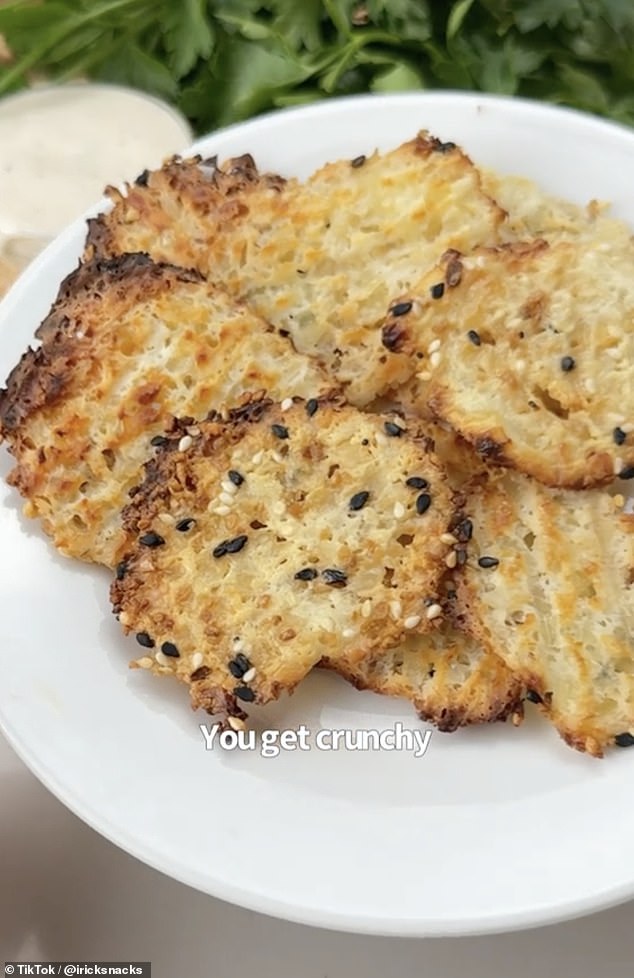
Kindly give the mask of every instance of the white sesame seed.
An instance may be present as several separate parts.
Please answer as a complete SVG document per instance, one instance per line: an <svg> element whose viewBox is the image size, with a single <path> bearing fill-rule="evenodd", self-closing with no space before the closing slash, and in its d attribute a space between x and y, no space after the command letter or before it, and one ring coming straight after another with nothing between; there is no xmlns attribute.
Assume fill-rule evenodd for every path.
<svg viewBox="0 0 634 978"><path fill-rule="evenodd" d="M229 493L223 491L219 497L220 502L225 504L229 506L233 505L235 501L234 497Z"/></svg>
<svg viewBox="0 0 634 978"><path fill-rule="evenodd" d="M614 474L617 475L620 473L624 466L623 459L619 457L614 459L613 468Z"/></svg>
<svg viewBox="0 0 634 978"><path fill-rule="evenodd" d="M456 537L450 533L447 532L442 534L440 538L441 542L448 545L452 545L458 542Z"/></svg>
<svg viewBox="0 0 634 978"><path fill-rule="evenodd" d="M397 501L394 506L393 511L394 517L398 519L403 517L406 511L404 505L399 501Z"/></svg>
<svg viewBox="0 0 634 978"><path fill-rule="evenodd" d="M445 563L448 568L452 569L457 566L457 562L458 556L456 551L452 550L445 558Z"/></svg>
<svg viewBox="0 0 634 978"><path fill-rule="evenodd" d="M613 498L613 503L616 508L622 508L625 504L625 497L621 494L616 494Z"/></svg>
<svg viewBox="0 0 634 978"><path fill-rule="evenodd" d="M367 618L370 616L372 609L372 603L370 599L368 599L361 605L361 614L363 618Z"/></svg>
<svg viewBox="0 0 634 978"><path fill-rule="evenodd" d="M427 348L427 353L431 354L439 350L441 346L441 339L437 338L430 342Z"/></svg>
<svg viewBox="0 0 634 978"><path fill-rule="evenodd" d="M634 515L634 497L628 497L626 501L622 512L626 515Z"/></svg>
<svg viewBox="0 0 634 978"><path fill-rule="evenodd" d="M232 716L228 716L227 721L228 725L235 731L242 731L246 729L244 721L237 717Z"/></svg>
<svg viewBox="0 0 634 978"><path fill-rule="evenodd" d="M426 616L427 620L433 620L441 616L443 612L442 607L438 604L432 604L427 608L426 612Z"/></svg>
<svg viewBox="0 0 634 978"><path fill-rule="evenodd" d="M164 513L159 514L158 519L167 525L174 524L174 517L170 514L166 512L162 512Z"/></svg>
<svg viewBox="0 0 634 978"><path fill-rule="evenodd" d="M251 682L255 678L256 672L256 667L252 667L244 673L242 677L242 681L246 683Z"/></svg>
<svg viewBox="0 0 634 978"><path fill-rule="evenodd" d="M136 660L136 664L143 669L150 669L153 664L152 657L145 656Z"/></svg>
<svg viewBox="0 0 634 978"><path fill-rule="evenodd" d="M178 451L183 452L187 451L193 444L193 438L189 435L184 435L180 440L178 444Z"/></svg>
<svg viewBox="0 0 634 978"><path fill-rule="evenodd" d="M584 386L587 393L592 394L596 393L596 386L593 378L587 377L584 381Z"/></svg>
<svg viewBox="0 0 634 978"><path fill-rule="evenodd" d="M281 401L280 409L284 412L292 408L293 404L293 400L290 396Z"/></svg>
<svg viewBox="0 0 634 978"><path fill-rule="evenodd" d="M193 670L196 670L203 664L204 658L201 652L197 652L192 655L191 660L191 666Z"/></svg>
<svg viewBox="0 0 634 978"><path fill-rule="evenodd" d="M200 435L200 428L199 428L195 426L192 426L187 428L187 432L192 436L196 436Z"/></svg>
<svg viewBox="0 0 634 978"><path fill-rule="evenodd" d="M233 649L234 653L236 653L243 650L244 646L241 638L235 637L233 640Z"/></svg>
<svg viewBox="0 0 634 978"><path fill-rule="evenodd" d="M227 407L223 407L220 411L220 416L223 421L228 421L230 416L230 413L228 408Z"/></svg>
<svg viewBox="0 0 634 978"><path fill-rule="evenodd" d="M121 625L125 625L129 624L129 615L124 611L120 613L119 617L119 621Z"/></svg>
<svg viewBox="0 0 634 978"><path fill-rule="evenodd" d="M218 505L212 510L215 514L223 516L227 515L231 512L231 508L226 505Z"/></svg>
<svg viewBox="0 0 634 978"><path fill-rule="evenodd" d="M402 613L402 606L400 601L396 600L390 602L389 607L391 615L394 620L398 620Z"/></svg>
<svg viewBox="0 0 634 978"><path fill-rule="evenodd" d="M522 373L526 368L526 361L522 360L516 360L515 364L515 368L517 372Z"/></svg>
<svg viewBox="0 0 634 978"><path fill-rule="evenodd" d="M285 503L281 500L277 500L273 502L271 509L277 515L284 515L286 511Z"/></svg>
<svg viewBox="0 0 634 978"><path fill-rule="evenodd" d="M78 339L83 339L85 334L81 331L77 331L74 336Z"/></svg>
<svg viewBox="0 0 634 978"><path fill-rule="evenodd" d="M605 350L605 353L613 359L619 359L621 355L621 350L617 347L610 347Z"/></svg>
<svg viewBox="0 0 634 978"><path fill-rule="evenodd" d="M276 451L271 451L271 455L273 459L276 463L281 464L285 461L283 457L280 453Z"/></svg>
<svg viewBox="0 0 634 978"><path fill-rule="evenodd" d="M418 379L425 381L427 381L431 379L431 374L430 372L425 370L420 372L416 375Z"/></svg>
<svg viewBox="0 0 634 978"><path fill-rule="evenodd" d="M356 635L356 631L353 627L349 627L342 630L342 637L345 638L351 638Z"/></svg>
<svg viewBox="0 0 634 978"><path fill-rule="evenodd" d="M417 627L420 623L422 619L420 615L413 615L406 618L403 623L405 628L409 630Z"/></svg>
<svg viewBox="0 0 634 978"><path fill-rule="evenodd" d="M259 465L262 461L264 454L263 449L254 454L251 461L255 465Z"/></svg>
<svg viewBox="0 0 634 978"><path fill-rule="evenodd" d="M625 422L620 425L622 432L627 435L634 432L634 424L630 423L625 423Z"/></svg>
<svg viewBox="0 0 634 978"><path fill-rule="evenodd" d="M432 368L436 368L440 364L441 360L441 355L439 351L435 351L437 352L432 353L430 357L430 364Z"/></svg>
<svg viewBox="0 0 634 978"><path fill-rule="evenodd" d="M233 495L238 492L238 487L234 483L229 480L222 480L220 484L223 492Z"/></svg>
<svg viewBox="0 0 634 978"><path fill-rule="evenodd" d="M170 664L169 658L160 650L155 653L155 659L158 664L162 666L169 666Z"/></svg>

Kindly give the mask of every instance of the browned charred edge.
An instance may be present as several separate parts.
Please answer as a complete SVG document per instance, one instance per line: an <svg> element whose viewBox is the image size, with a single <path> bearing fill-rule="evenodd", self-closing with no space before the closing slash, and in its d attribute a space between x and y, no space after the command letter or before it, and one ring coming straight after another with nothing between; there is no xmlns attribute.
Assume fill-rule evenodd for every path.
<svg viewBox="0 0 634 978"><path fill-rule="evenodd" d="M205 159L199 155L188 158L174 156L157 171L144 171L132 185L127 185L127 198L150 197L155 194L159 181L164 180L180 201L185 196L190 205L197 209L209 210L209 190L212 189L220 199L232 197L259 183L273 190L280 191L287 181L279 175L270 173L260 174L251 154L246 153L241 156L229 159L219 167L216 155ZM114 215L110 212L89 220L84 254L89 258L95 255L109 255L117 252L116 235L112 235L111 228ZM107 188L107 193L115 203L115 211L124 199L115 188Z"/></svg>
<svg viewBox="0 0 634 978"><path fill-rule="evenodd" d="M442 732L451 733L462 727L505 721L513 715L521 717L523 712L523 690L519 683L506 698L499 698L489 704L486 711L476 716L468 705L460 707L441 707L431 709L419 699L413 697L412 702L415 711L421 720L431 723ZM370 691L382 695L389 695L378 690L370 683L341 664L324 657L317 666L332 671L339 675L359 691Z"/></svg>
<svg viewBox="0 0 634 978"><path fill-rule="evenodd" d="M14 432L37 410L57 402L67 388L79 358L81 343L73 334L73 305L80 301L100 302L109 289L120 285L127 280L156 284L167 275L181 282L192 283L203 281L198 272L163 263L156 263L145 253L124 254L111 259L96 259L87 263L83 263L62 282L56 300L47 316L36 331L35 336L43 342L37 350L29 347L6 381L6 387L0 391L0 435L7 436ZM130 301L136 301L132 292Z"/></svg>

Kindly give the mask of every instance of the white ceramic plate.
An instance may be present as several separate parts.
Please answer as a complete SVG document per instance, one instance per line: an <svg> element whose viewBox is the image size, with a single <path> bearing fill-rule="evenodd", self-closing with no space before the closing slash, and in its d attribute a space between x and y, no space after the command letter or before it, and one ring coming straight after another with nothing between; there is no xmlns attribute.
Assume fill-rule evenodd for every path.
<svg viewBox="0 0 634 978"><path fill-rule="evenodd" d="M190 713L186 691L126 667L137 646L121 636L108 606L108 573L59 558L34 524L21 518L18 498L3 483L0 489L0 676L0 719L6 736L33 771L64 803L97 830L140 859L190 885L244 906L297 921L380 934L433 935L493 932L558 920L612 904L634 895L634 751L615 751L600 762L567 749L545 724L529 721L520 729L502 726L447 735L434 732L425 755L416 759L409 751L297 751L266 758L255 752L206 751L198 725L207 719ZM593 197L613 200L615 213L634 224L634 133L587 116L521 101L447 93L350 99L272 115L210 136L197 146L205 154L231 155L251 151L262 167L303 176L324 161L392 147L427 126L442 139L459 141L479 163L538 179L547 190L581 202ZM421 730L408 705L353 691L334 676L316 674L268 714L272 722L289 728L304 721L313 735L325 728L391 729L398 723ZM0 308L0 374L3 379L29 341L65 273L74 267L85 231L79 222L52 244L14 288ZM0 475L7 474L11 463L2 453Z"/></svg>

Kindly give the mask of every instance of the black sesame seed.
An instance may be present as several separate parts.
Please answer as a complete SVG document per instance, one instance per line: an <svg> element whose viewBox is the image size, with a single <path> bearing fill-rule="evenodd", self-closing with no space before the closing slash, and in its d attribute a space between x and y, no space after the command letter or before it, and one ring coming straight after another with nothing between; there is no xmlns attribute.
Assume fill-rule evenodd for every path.
<svg viewBox="0 0 634 978"><path fill-rule="evenodd" d="M405 302L400 302L391 307L389 311L393 316L398 317L405 315L411 311L413 304L411 301L403 301Z"/></svg>
<svg viewBox="0 0 634 978"><path fill-rule="evenodd" d="M541 697L535 690L531 689L527 689L525 698L531 702L538 704L540 704L543 702Z"/></svg>
<svg viewBox="0 0 634 978"><path fill-rule="evenodd" d="M441 282L431 286L430 291L431 297L436 300L441 298L444 294L445 286L443 282Z"/></svg>
<svg viewBox="0 0 634 978"><path fill-rule="evenodd" d="M423 515L429 508L431 504L431 496L427 493L421 493L416 500L416 510L419 515Z"/></svg>
<svg viewBox="0 0 634 978"><path fill-rule="evenodd" d="M634 746L634 735L628 732L624 732L615 736L615 745L621 747L630 747Z"/></svg>
<svg viewBox="0 0 634 978"><path fill-rule="evenodd" d="M151 649L155 647L155 642L147 632L140 632L136 634L136 640L138 644L145 648Z"/></svg>
<svg viewBox="0 0 634 978"><path fill-rule="evenodd" d="M150 441L150 445L153 447L162 447L168 444L169 440L166 436L160 435L155 435Z"/></svg>
<svg viewBox="0 0 634 978"><path fill-rule="evenodd" d="M124 577L128 569L127 563L125 560L118 563L116 567L116 580L121 581Z"/></svg>
<svg viewBox="0 0 634 978"><path fill-rule="evenodd" d="M479 558L478 563L479 566L484 569L489 569L497 567L499 564L499 559L492 556L485 555Z"/></svg>
<svg viewBox="0 0 634 978"><path fill-rule="evenodd" d="M144 169L137 177L134 182L136 186L147 187L150 174L150 172L148 169Z"/></svg>
<svg viewBox="0 0 634 978"><path fill-rule="evenodd" d="M449 141L445 142L442 142L437 145L436 148L437 151L443 153L450 152L456 148L456 143Z"/></svg>
<svg viewBox="0 0 634 978"><path fill-rule="evenodd" d="M190 517L191 518L184 518L176 522L175 529L180 532L187 532L195 525L196 521L195 519Z"/></svg>
<svg viewBox="0 0 634 978"><path fill-rule="evenodd" d="M462 566L466 563L467 557L467 553L466 549L462 548L458 548L456 551L457 555L457 562L458 566Z"/></svg>
<svg viewBox="0 0 634 978"><path fill-rule="evenodd" d="M407 487L412 488L418 490L422 490L428 488L428 482L425 478L413 476L408 478L405 483Z"/></svg>
<svg viewBox="0 0 634 978"><path fill-rule="evenodd" d="M370 493L367 491L361 491L352 496L349 501L349 509L353 511L357 511L362 509L368 501Z"/></svg>
<svg viewBox="0 0 634 978"><path fill-rule="evenodd" d="M468 339L476 346L481 346L481 339L479 335L476 330L470 329L467 334Z"/></svg>
<svg viewBox="0 0 634 978"><path fill-rule="evenodd" d="M229 540L225 540L216 546L212 552L212 554L216 559L224 556L227 554L234 554L238 552L244 547L247 542L248 538L246 535L242 535Z"/></svg>
<svg viewBox="0 0 634 978"><path fill-rule="evenodd" d="M364 446L368 446L369 445L369 441L367 438L363 438L361 443L363 447Z"/></svg>
<svg viewBox="0 0 634 978"><path fill-rule="evenodd" d="M628 466L621 470L618 476L621 480L627 480L634 479L634 465Z"/></svg>
<svg viewBox="0 0 634 978"><path fill-rule="evenodd" d="M322 571L322 576L328 585L336 587L345 587L347 583L347 575L344 571L334 568L328 568Z"/></svg>
<svg viewBox="0 0 634 978"><path fill-rule="evenodd" d="M404 433L405 429L394 423L389 421L384 423L384 429L387 435L391 437L400 437Z"/></svg>
<svg viewBox="0 0 634 978"><path fill-rule="evenodd" d="M616 445L619 446L623 445L627 437L625 432L619 427L615 427L613 431L613 439Z"/></svg>
<svg viewBox="0 0 634 978"><path fill-rule="evenodd" d="M144 546L151 547L151 548L160 546L165 544L164 538L154 531L143 534L139 539L139 543Z"/></svg>
<svg viewBox="0 0 634 978"><path fill-rule="evenodd" d="M161 644L161 649L162 653L167 656L176 658L180 657L180 653L177 647L174 643L168 641Z"/></svg>
<svg viewBox="0 0 634 978"><path fill-rule="evenodd" d="M307 581L313 580L319 575L316 569L311 567L307 567L295 573L294 578L298 580Z"/></svg>
<svg viewBox="0 0 634 978"><path fill-rule="evenodd" d="M246 702L253 702L255 699L255 695L254 691L247 686L238 686L234 688L234 695L239 699Z"/></svg>
<svg viewBox="0 0 634 978"><path fill-rule="evenodd" d="M319 405L319 401L315 398L310 398L306 403L305 407L307 415L311 417L317 412Z"/></svg>
<svg viewBox="0 0 634 978"><path fill-rule="evenodd" d="M576 363L574 358L570 356L565 356L561 359L560 364L562 371L567 372L571 371L576 367Z"/></svg>
<svg viewBox="0 0 634 978"><path fill-rule="evenodd" d="M271 425L271 430L274 435L278 438L283 440L289 438L289 433L288 428L280 424L276 424Z"/></svg>
<svg viewBox="0 0 634 978"><path fill-rule="evenodd" d="M248 539L247 535L244 534L230 540L226 544L226 553L233 554L237 553L243 549L246 544Z"/></svg>
<svg viewBox="0 0 634 978"><path fill-rule="evenodd" d="M354 168L358 168L362 166L366 161L366 156L362 154L351 160L351 166Z"/></svg>
<svg viewBox="0 0 634 978"><path fill-rule="evenodd" d="M229 670L234 677L234 678L241 679L244 674L251 668L251 664L248 658L243 653L238 653L228 664Z"/></svg>
<svg viewBox="0 0 634 978"><path fill-rule="evenodd" d="M229 480L235 485L238 486L242 485L245 481L243 476L239 472L235 470L229 470L228 475Z"/></svg>

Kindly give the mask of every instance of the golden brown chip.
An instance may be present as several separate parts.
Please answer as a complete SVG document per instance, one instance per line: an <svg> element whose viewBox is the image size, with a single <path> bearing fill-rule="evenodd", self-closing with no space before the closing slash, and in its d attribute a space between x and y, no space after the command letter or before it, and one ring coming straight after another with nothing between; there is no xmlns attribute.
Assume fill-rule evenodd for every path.
<svg viewBox="0 0 634 978"><path fill-rule="evenodd" d="M517 677L531 690L530 698L540 702L566 742L599 757L607 744L634 745L634 515L626 515L618 505L623 502L600 490L576 491L552 490L516 473L507 473L476 488L468 504L474 531L466 567L459 588L466 624L487 648L497 653Z"/></svg>
<svg viewBox="0 0 634 978"><path fill-rule="evenodd" d="M151 444L175 414L202 417L210 410L237 403L245 392L267 389L276 397L319 394L330 386L316 363L296 353L291 344L221 290L202 281L198 273L155 263L141 254L84 264L62 284L57 302L38 331L41 347L26 353L0 393L0 431L18 463L8 479L27 498L26 513L39 517L45 530L64 554L114 566L124 541L119 518L130 489L139 481L141 466L151 451Z"/></svg>
<svg viewBox="0 0 634 978"><path fill-rule="evenodd" d="M522 717L524 687L497 655L485 650L482 644L445 622L441 627L407 639L398 646L383 653L378 657L357 662L343 656L334 661L326 660L321 664L335 671L357 688L410 701L420 718L433 724L443 731L450 732L464 726Z"/></svg>
<svg viewBox="0 0 634 978"><path fill-rule="evenodd" d="M218 420L201 423L192 438L187 426L177 425L169 443L147 467L146 479L125 511L125 526L133 543L113 586L113 601L121 622L150 651L138 664L190 684L193 704L215 713L242 716L245 704L266 702L293 688L323 656L359 661L396 645L404 635L422 632L441 614L435 594L450 546L442 539L453 517L453 498L444 474L423 433L412 427L406 432L390 418L361 413L354 408L326 400L276 404L262 398L247 403L225 423Z"/></svg>
<svg viewBox="0 0 634 978"><path fill-rule="evenodd" d="M145 251L157 259L195 268L246 301L262 318L289 332L299 352L319 356L337 382L346 385L348 400L361 406L412 372L407 358L384 356L377 327L393 298L410 286L448 248L471 249L477 244L496 244L504 213L481 189L478 171L458 147L423 134L389 153L330 163L302 183L259 173L249 155L230 161L220 170L213 161L173 160L160 171L145 175L142 184L129 187L125 196L112 189L113 210L92 223L87 254L113 255L128 251Z"/></svg>
<svg viewBox="0 0 634 978"><path fill-rule="evenodd" d="M579 488L610 482L616 474L634 478L634 245L617 236L614 242L605 240L590 248L587 240L518 244L492 249L478 249L466 258L451 251L434 271L426 275L409 297L413 307L405 316L388 318L383 329L384 344L391 350L408 352L417 365L416 405L423 416L430 412L446 421L488 460L520 469L548 485Z"/></svg>

